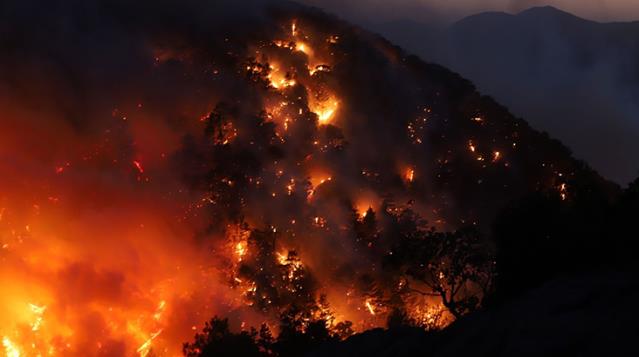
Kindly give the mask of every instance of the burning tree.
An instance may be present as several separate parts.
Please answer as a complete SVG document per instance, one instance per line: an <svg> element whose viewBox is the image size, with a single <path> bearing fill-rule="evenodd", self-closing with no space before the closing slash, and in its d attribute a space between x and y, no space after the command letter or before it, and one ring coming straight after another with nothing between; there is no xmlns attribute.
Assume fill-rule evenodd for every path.
<svg viewBox="0 0 639 357"><path fill-rule="evenodd" d="M305 268L295 251L287 251L286 255L276 252L276 246L277 232L253 230L248 238L248 252L237 272L239 279L246 279L255 285L247 292L246 297L257 308L263 311L268 311L274 308L279 309L291 306L305 306L307 310L313 310L316 306L316 283L310 273Z"/></svg>

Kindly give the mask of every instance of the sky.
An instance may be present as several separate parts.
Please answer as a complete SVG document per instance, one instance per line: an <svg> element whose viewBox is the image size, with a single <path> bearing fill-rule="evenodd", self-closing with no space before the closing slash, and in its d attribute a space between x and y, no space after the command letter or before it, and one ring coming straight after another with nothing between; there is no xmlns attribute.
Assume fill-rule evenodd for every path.
<svg viewBox="0 0 639 357"><path fill-rule="evenodd" d="M409 19L422 22L450 23L469 15L485 11L495 11L518 12L531 7L550 5L572 13L581 17L603 22L616 21L630 21L639 20L639 0L633 0L298 0L301 2L325 9L346 18L360 23L392 21L398 19Z"/></svg>

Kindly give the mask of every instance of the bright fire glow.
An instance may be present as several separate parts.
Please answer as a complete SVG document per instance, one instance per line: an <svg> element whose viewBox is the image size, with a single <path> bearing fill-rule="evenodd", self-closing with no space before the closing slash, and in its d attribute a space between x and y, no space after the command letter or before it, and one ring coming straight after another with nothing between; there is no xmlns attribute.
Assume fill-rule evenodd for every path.
<svg viewBox="0 0 639 357"><path fill-rule="evenodd" d="M340 103L336 100L329 100L327 101L321 101L323 102L317 101L309 106L311 111L318 115L318 121L320 125L324 125L330 123L334 117Z"/></svg>
<svg viewBox="0 0 639 357"><path fill-rule="evenodd" d="M4 349L5 349L6 357L20 357L21 353L17 346L15 346L13 342L6 336L4 336L2 341Z"/></svg>
<svg viewBox="0 0 639 357"><path fill-rule="evenodd" d="M214 315L223 316L229 312L249 325L257 326L270 317L255 309L246 297L261 290L255 280L237 273L238 268L255 258L250 231L231 223L223 233L210 233L210 225L221 218L209 215L209 208L221 200L217 195L187 186L169 158L180 151L185 137L204 135L206 125L216 126L216 134L206 137L215 149L234 150L237 143L250 147L254 142L242 142L246 123L201 115L211 109L214 100L201 93L195 98L208 97L203 104L190 97L182 107L176 102L139 105L144 93L130 93L136 109L113 109L118 125L127 118L121 134L117 137L108 114L107 134L84 137L69 129L30 139L33 149L1 143L0 156L14 158L19 165L0 167L4 190L0 194L0 251L2 259L0 309L0 336L6 357L55 355L66 356L110 355L115 356L180 355L182 343L193 338L193 331ZM345 226L332 210L332 197L311 199L322 185L327 189L344 184L354 189L356 181L336 170L322 154L334 137L321 134L333 127L315 127L315 113L318 125L342 125L349 102L328 80L333 76L328 47L338 42L339 36L316 35L292 22L288 39L272 42L266 41L258 60L269 57L261 63L239 67L250 72L268 97L263 101L268 122L284 129L273 142L279 143L300 132L312 134L312 154L304 152L296 163L276 162L256 174L216 177L230 191L245 184L251 188L267 187L268 200L273 200L273 212L283 201L304 203L302 213L291 208L289 217L274 217L271 229L274 234L288 234L298 227L308 227L310 232L299 231L294 242L304 242L303 234L325 233ZM382 301L364 300L363 292L344 292L345 287L335 287L325 280L332 313L335 318L347 318L368 328L388 310ZM276 256L270 255L292 281L305 268L316 268L320 280L328 270L300 248L304 260L282 248L278 243ZM360 220L366 217L369 208L380 208L382 198L357 191L349 199ZM393 174L411 182L427 175L415 167L393 168ZM167 117L184 117L185 123L164 123L156 114L166 112ZM245 221L253 228L263 213L277 214L263 208ZM29 137L30 131L1 130L19 138ZM56 144L55 153L41 148L52 139ZM163 54L156 59L158 63L175 55ZM423 313L423 320L434 321L432 314ZM354 218L342 202L348 221ZM312 130L300 131L301 123L306 123ZM288 23L281 26L288 38ZM43 158L51 158L40 171ZM9 123L20 122L23 117L17 117ZM208 169L205 162L197 170ZM268 51L278 53L271 59Z"/></svg>
<svg viewBox="0 0 639 357"><path fill-rule="evenodd" d="M365 302L365 306L368 311L371 315L376 315L375 310L369 299L368 298Z"/></svg>

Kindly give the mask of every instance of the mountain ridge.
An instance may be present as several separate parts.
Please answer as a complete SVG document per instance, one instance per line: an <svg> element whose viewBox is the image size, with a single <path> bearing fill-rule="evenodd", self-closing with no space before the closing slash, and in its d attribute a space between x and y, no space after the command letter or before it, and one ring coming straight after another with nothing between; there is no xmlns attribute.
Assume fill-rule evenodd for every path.
<svg viewBox="0 0 639 357"><path fill-rule="evenodd" d="M431 30L427 27L382 26L378 29L395 42L429 62L439 63L459 73L474 82L481 91L496 98L519 116L525 117L535 128L546 131L565 142L579 158L585 159L607 177L624 184L632 180L639 171L639 166L624 153L639 151L639 107L635 103L639 102L639 72L634 64L639 57L639 22L601 23L583 19L552 7L537 7L514 14L491 12L472 15L444 29ZM610 161L605 152L620 159Z"/></svg>

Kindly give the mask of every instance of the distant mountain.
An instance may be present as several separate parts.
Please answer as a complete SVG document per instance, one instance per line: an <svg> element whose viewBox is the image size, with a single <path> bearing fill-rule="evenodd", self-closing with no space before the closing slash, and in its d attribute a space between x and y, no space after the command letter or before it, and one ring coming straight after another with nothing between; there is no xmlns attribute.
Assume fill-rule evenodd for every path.
<svg viewBox="0 0 639 357"><path fill-rule="evenodd" d="M635 156L639 148L639 23L601 23L585 20L552 7L536 7L514 15L498 12L491 12L470 16L443 30L428 30L426 26L398 22L381 25L375 28L390 39L427 60L443 64L473 81L481 91L494 97L507 106L516 114L526 117L533 127L547 131L567 144L579 158L584 159L606 176L624 184L636 176L639 171L639 163Z"/></svg>

